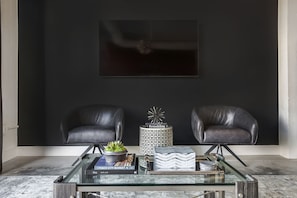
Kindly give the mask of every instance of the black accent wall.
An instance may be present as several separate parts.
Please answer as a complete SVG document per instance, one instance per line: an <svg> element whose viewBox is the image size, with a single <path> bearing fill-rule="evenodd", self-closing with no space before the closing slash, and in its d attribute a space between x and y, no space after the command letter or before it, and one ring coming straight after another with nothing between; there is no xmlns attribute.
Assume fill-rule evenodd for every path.
<svg viewBox="0 0 297 198"><path fill-rule="evenodd" d="M161 107L166 113L166 121L174 127L174 144L198 144L192 133L191 126L191 111L194 106L217 104L233 105L242 107L249 111L259 121L259 136L258 143L263 145L278 144L278 112L277 57L277 0L230 0L226 1L216 0L209 1L201 0L111 0L107 1L97 0L19 0L19 116L18 145L63 145L62 137L59 127L60 122L69 111L78 106L97 103L118 105L124 107L126 120L123 140L126 145L138 145L139 137L139 126L145 123L147 119L147 110L153 105ZM199 24L199 78L165 77L99 77L99 49L98 26L100 19L124 20L197 20Z"/></svg>

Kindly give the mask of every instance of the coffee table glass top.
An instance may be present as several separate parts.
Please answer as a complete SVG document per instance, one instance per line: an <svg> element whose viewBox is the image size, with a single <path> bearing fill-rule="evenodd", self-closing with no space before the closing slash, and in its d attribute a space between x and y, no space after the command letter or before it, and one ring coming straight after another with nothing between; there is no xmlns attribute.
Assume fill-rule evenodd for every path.
<svg viewBox="0 0 297 198"><path fill-rule="evenodd" d="M217 161L218 165L222 171L217 172L208 174L193 174L192 172L180 174L179 172L173 172L170 174L151 174L152 172L142 166L138 165L138 174L109 174L87 175L86 170L96 157L100 156L100 154L89 154L84 157L76 167L66 176L64 178L62 182L64 183L73 182L80 186L148 186L189 185L230 185L234 186L236 182L241 181L245 181L249 180L248 175L246 176L238 171L225 161L222 157L213 155L205 156L209 160L213 161ZM138 161L144 160L144 156L138 156Z"/></svg>

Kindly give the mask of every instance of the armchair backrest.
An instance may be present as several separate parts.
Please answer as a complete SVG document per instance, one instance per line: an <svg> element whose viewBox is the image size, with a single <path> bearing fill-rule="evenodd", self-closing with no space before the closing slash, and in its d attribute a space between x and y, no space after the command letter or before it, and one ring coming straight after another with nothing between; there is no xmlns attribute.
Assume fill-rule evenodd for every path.
<svg viewBox="0 0 297 198"><path fill-rule="evenodd" d="M221 125L229 127L235 127L243 129L251 133L252 140L251 141L253 144L256 143L258 136L258 124L256 119L249 113L245 110L239 107L230 106L216 105L211 106L204 106L197 109L194 108L192 112L192 127L195 136L199 141L203 141L203 132L206 127L212 125Z"/></svg>
<svg viewBox="0 0 297 198"><path fill-rule="evenodd" d="M120 108L114 106L108 105L90 105L78 109L72 113L71 118L76 121L75 125L99 125L104 128L114 128L117 122L121 120L122 120L123 114L123 110Z"/></svg>
<svg viewBox="0 0 297 198"><path fill-rule="evenodd" d="M68 114L68 115L61 123L61 130L65 140L68 136L68 131L69 131L77 127L86 126L99 126L106 129L111 129L115 131L117 140L121 140L124 124L124 112L122 108L111 105L106 105L96 104L80 107L79 107Z"/></svg>
<svg viewBox="0 0 297 198"><path fill-rule="evenodd" d="M202 120L205 126L206 125L219 125L232 126L233 124L236 111L238 108L230 106L205 106L200 108L199 108L198 112L199 116Z"/></svg>

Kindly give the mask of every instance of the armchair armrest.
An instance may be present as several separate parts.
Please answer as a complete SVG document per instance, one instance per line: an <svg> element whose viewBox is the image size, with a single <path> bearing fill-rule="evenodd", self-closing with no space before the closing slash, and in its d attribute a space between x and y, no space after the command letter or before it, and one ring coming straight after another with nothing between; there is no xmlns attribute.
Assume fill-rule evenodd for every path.
<svg viewBox="0 0 297 198"><path fill-rule="evenodd" d="M236 111L234 118L234 126L236 126L250 132L251 136L251 144L255 144L257 142L258 134L258 124L256 119L250 114L246 111L242 109L238 108Z"/></svg>
<svg viewBox="0 0 297 198"><path fill-rule="evenodd" d="M193 133L195 137L199 142L200 143L202 143L204 138L204 125L202 120L199 116L195 108L192 110L191 119L191 124L193 132Z"/></svg>
<svg viewBox="0 0 297 198"><path fill-rule="evenodd" d="M124 114L123 109L118 109L120 110L117 110L115 121L115 128L116 136L116 140L121 140L122 138L124 127Z"/></svg>

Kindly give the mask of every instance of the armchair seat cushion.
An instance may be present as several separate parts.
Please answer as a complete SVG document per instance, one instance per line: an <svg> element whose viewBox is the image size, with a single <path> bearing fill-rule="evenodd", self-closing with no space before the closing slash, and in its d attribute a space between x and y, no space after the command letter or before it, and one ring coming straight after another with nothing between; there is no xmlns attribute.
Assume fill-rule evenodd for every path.
<svg viewBox="0 0 297 198"><path fill-rule="evenodd" d="M70 144L73 143L93 143L95 144L107 142L115 140L116 136L115 130L109 129L105 129L99 126L95 126L91 125L93 126L83 126L77 127L73 129L68 132L68 137L66 141L66 142Z"/></svg>
<svg viewBox="0 0 297 198"><path fill-rule="evenodd" d="M204 139L203 143L205 144L209 143L210 144L250 144L251 140L251 136L250 132L247 131L240 128L229 127L220 125L212 125L206 127L204 133Z"/></svg>

